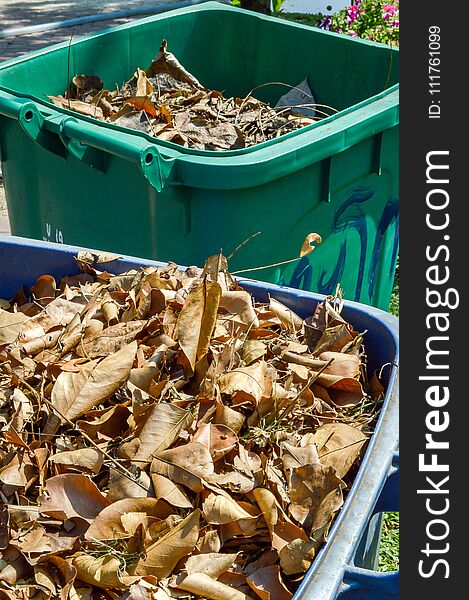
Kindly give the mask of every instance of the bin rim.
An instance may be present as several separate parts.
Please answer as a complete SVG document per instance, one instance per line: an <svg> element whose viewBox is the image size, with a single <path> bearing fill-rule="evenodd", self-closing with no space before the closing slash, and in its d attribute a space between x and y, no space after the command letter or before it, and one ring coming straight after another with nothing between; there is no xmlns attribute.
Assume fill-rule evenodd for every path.
<svg viewBox="0 0 469 600"><path fill-rule="evenodd" d="M352 301L344 300L344 309L351 309L382 325L394 343L392 364L384 401L373 432L368 444L359 469L343 505L333 523L326 540L319 551L294 596L292 600L308 600L313 592L315 600L335 600L345 572L352 564L354 555L363 532L367 525L391 468L391 463L399 442L399 389L398 385L399 363L399 318L387 312L377 308ZM106 251L0 234L0 251L2 246L25 246L32 249L57 251L64 254L73 255L82 250L98 254ZM236 278L240 286L244 283L249 290L257 289L273 294L286 294L299 300L322 301L325 295L245 278ZM164 262L123 255L119 255L118 261L133 268L168 264Z"/></svg>
<svg viewBox="0 0 469 600"><path fill-rule="evenodd" d="M193 157L198 160L202 158L228 158L241 156L264 150L277 149L279 145L291 141L301 145L308 141L305 137L319 128L329 125L342 118L368 107L381 100L390 97L386 112L391 112L386 124L380 126L379 131L398 123L397 111L393 110L399 105L399 82L361 101L316 122L273 139L245 148L221 151L186 148L176 143L158 139L141 131L98 120L55 105L50 101L32 94L20 93L6 86L0 84L0 91L36 102L53 114L61 114L74 117L78 120L109 130L118 131L146 141L162 148L164 154L177 154L188 158ZM197 5L172 10L133 21L86 35L71 41L60 42L0 63L0 72L12 66L41 55L84 43L91 39L107 36L115 31L130 29L137 23L147 23L190 12L219 11L237 11L258 19L277 22L278 18L231 6L211 0ZM310 30L314 30L314 34L339 37L343 39L344 35L289 21L283 19L282 26ZM367 45L375 47L385 48L391 52L390 57L399 51L398 47L359 38L346 37L350 43Z"/></svg>

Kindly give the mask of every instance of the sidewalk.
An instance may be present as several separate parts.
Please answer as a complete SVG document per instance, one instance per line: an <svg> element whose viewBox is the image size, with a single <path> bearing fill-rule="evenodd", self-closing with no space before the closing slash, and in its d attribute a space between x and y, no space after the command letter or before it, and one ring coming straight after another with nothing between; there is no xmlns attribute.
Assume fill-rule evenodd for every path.
<svg viewBox="0 0 469 600"><path fill-rule="evenodd" d="M0 0L0 31L15 28L67 20L90 15L102 15L123 10L142 9L160 4L170 4L178 0L48 0ZM71 27L65 27L48 31L5 38L0 38L0 62L4 61L41 48L70 39L71 34L74 39L93 32L99 31L146 16L143 12L137 15L97 21ZM0 170L0 234L10 233L10 228L4 195L3 183Z"/></svg>

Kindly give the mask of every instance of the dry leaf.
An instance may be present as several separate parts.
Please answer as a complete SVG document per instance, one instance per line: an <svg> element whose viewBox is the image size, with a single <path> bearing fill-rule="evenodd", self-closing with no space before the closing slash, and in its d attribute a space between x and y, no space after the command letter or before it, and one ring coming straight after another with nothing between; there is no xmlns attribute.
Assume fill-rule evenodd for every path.
<svg viewBox="0 0 469 600"><path fill-rule="evenodd" d="M343 482L337 477L335 469L318 464L309 464L302 467L294 468L291 475L289 490L292 503L289 507L289 511L293 518L307 530L321 529L331 521L336 511L341 507L343 502L342 491Z"/></svg>
<svg viewBox="0 0 469 600"><path fill-rule="evenodd" d="M322 239L320 235L316 233L309 233L306 237L302 245L300 252L300 257L306 256L312 252L316 248L311 244L315 241L318 245L322 243Z"/></svg>
<svg viewBox="0 0 469 600"><path fill-rule="evenodd" d="M58 378L52 391L51 401L62 417L72 420L84 414L89 410L116 392L129 376L137 349L136 341L132 343L99 362L91 361L78 373L63 372Z"/></svg>
<svg viewBox="0 0 469 600"><path fill-rule="evenodd" d="M143 462L150 461L157 453L167 449L177 438L181 429L188 426L192 420L192 415L190 411L181 408L176 405L165 403L159 403L150 408L144 415L140 426L138 426L135 434L141 442L139 448L133 459L136 462L142 461Z"/></svg>
<svg viewBox="0 0 469 600"><path fill-rule="evenodd" d="M48 478L46 484L46 497L41 503L41 513L62 520L78 517L90 522L98 515L101 510L111 503L99 490L95 484L82 474L65 474Z"/></svg>
<svg viewBox="0 0 469 600"><path fill-rule="evenodd" d="M247 577L246 580L249 585L262 600L290 600L293 596L285 586L281 580L279 565L274 565L265 567L256 571Z"/></svg>
<svg viewBox="0 0 469 600"><path fill-rule="evenodd" d="M202 505L202 512L205 519L208 523L218 525L228 523L242 519L250 519L254 517L249 513L233 499L228 495L221 495L213 493L209 493Z"/></svg>
<svg viewBox="0 0 469 600"><path fill-rule="evenodd" d="M195 492L201 492L204 488L201 480L214 472L213 460L207 448L197 442L193 442L188 444L160 452L153 461L151 467L152 473L156 473L165 477L177 483L184 485Z"/></svg>
<svg viewBox="0 0 469 600"><path fill-rule="evenodd" d="M192 85L197 88L202 88L202 87L198 80L183 67L172 53L168 52L166 40L163 40L158 54L149 67L145 72L148 77L152 77L159 73L168 73L178 80Z"/></svg>
<svg viewBox="0 0 469 600"><path fill-rule="evenodd" d="M218 283L204 279L201 283L190 291L187 297L184 305L179 315L177 323L177 333L179 344L189 362L193 373L196 361L200 360L207 352L210 340L216 321L217 312L221 294L221 289Z"/></svg>
<svg viewBox="0 0 469 600"><path fill-rule="evenodd" d="M294 333L302 331L303 325L303 320L290 309L277 300L271 297L269 307L275 314L280 320L285 327L290 331Z"/></svg>
<svg viewBox="0 0 469 600"><path fill-rule="evenodd" d="M229 372L221 376L218 381L221 392L232 396L235 403L246 401L256 404L266 395L267 377L267 363L264 361L259 361L254 364L247 367L237 369Z"/></svg>
<svg viewBox="0 0 469 600"><path fill-rule="evenodd" d="M97 540L114 540L129 537L129 532L125 525L123 520L125 516L135 513L144 514L149 517L155 517L159 519L166 519L171 513L169 507L164 501L153 498L125 498L109 505L100 512L93 521L85 534L85 538L90 541Z"/></svg>
<svg viewBox="0 0 469 600"><path fill-rule="evenodd" d="M359 455L362 448L366 442L367 436L357 429L344 423L331 423L319 427L314 434L314 442L318 449L320 463L326 466L332 466L335 470L338 477L342 479L346 474Z"/></svg>
<svg viewBox="0 0 469 600"><path fill-rule="evenodd" d="M156 498L161 498L173 506L180 508L192 508L192 504L182 489L175 483L171 481L171 480L156 473L152 473L151 477Z"/></svg>
<svg viewBox="0 0 469 600"><path fill-rule="evenodd" d="M195 548L199 534L199 526L200 510L196 509L165 535L146 549L146 557L138 562L135 573L139 575L154 575L161 579L168 576L181 558L188 555Z"/></svg>
<svg viewBox="0 0 469 600"><path fill-rule="evenodd" d="M122 565L120 560L115 556L108 554L100 557L96 557L85 553L80 553L71 558L71 563L76 570L78 579L82 581L103 589L122 589L126 587L120 582L119 575L122 571Z"/></svg>
<svg viewBox="0 0 469 600"><path fill-rule="evenodd" d="M49 460L54 463L75 468L80 470L83 469L96 474L99 473L103 463L103 454L94 448L83 448L81 449L61 452L50 457Z"/></svg>
<svg viewBox="0 0 469 600"><path fill-rule="evenodd" d="M23 323L28 320L28 317L22 313L13 313L7 312L0 308L0 345L5 344L9 344L15 341L18 337L21 331Z"/></svg>
<svg viewBox="0 0 469 600"><path fill-rule="evenodd" d="M185 569L189 575L199 573L205 574L212 578L216 579L231 567L238 557L238 553L234 554L213 553L195 555L188 558L185 565Z"/></svg>
<svg viewBox="0 0 469 600"><path fill-rule="evenodd" d="M237 590L232 587L213 579L208 575L201 573L193 573L177 581L176 588L190 592L198 596L212 600L252 600L252 597L245 594Z"/></svg>

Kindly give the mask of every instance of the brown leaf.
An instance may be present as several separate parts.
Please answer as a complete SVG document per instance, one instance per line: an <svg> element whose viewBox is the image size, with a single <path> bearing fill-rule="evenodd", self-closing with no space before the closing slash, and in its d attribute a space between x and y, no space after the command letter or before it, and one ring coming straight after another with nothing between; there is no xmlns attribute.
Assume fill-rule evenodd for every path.
<svg viewBox="0 0 469 600"><path fill-rule="evenodd" d="M306 256L312 252L316 248L311 244L315 241L318 245L322 243L322 239L320 235L316 233L309 233L306 237L302 245L300 252L300 257Z"/></svg>
<svg viewBox="0 0 469 600"><path fill-rule="evenodd" d="M103 119L103 113L102 109L97 106L93 105L89 103L78 100L67 99L60 95L58 96L53 96L49 95L48 98L56 105L62 108L71 110L87 116L96 117L94 118Z"/></svg>
<svg viewBox="0 0 469 600"><path fill-rule="evenodd" d="M93 333L90 331L79 345L77 349L77 353L88 358L97 358L103 356L107 356L120 350L135 340L136 336L140 333L146 323L140 320L126 323L117 323L104 329L100 328Z"/></svg>
<svg viewBox="0 0 469 600"><path fill-rule="evenodd" d="M152 473L151 477L156 498L161 498L173 506L180 508L192 508L192 504L185 494L176 483L156 473Z"/></svg>
<svg viewBox="0 0 469 600"><path fill-rule="evenodd" d="M146 462L151 460L156 454L167 449L177 438L181 430L189 426L192 420L192 415L190 411L168 403L158 403L148 410L139 421L135 435L140 441L140 446L133 460Z"/></svg>
<svg viewBox="0 0 469 600"><path fill-rule="evenodd" d="M28 320L28 317L22 313L10 313L0 308L0 345L5 344L9 344L15 341L18 337L21 331L23 323Z"/></svg>
<svg viewBox="0 0 469 600"><path fill-rule="evenodd" d="M343 478L360 454L361 449L366 442L367 438L361 431L356 428L346 424L337 422L323 425L316 430L313 440L318 449L319 459L322 465L333 467L336 471L339 478Z"/></svg>
<svg viewBox="0 0 469 600"><path fill-rule="evenodd" d="M95 484L83 475L77 474L64 474L46 479L46 491L47 497L41 501L41 513L62 520L78 517L90 522L97 516L102 509L111 504L111 503L99 490Z"/></svg>
<svg viewBox="0 0 469 600"><path fill-rule="evenodd" d="M91 437L101 439L114 439L123 436L128 429L128 425L127 420L131 414L129 410L126 406L119 404L107 409L92 412L93 418L90 415L88 420L81 419L77 420L77 426Z"/></svg>
<svg viewBox="0 0 469 600"><path fill-rule="evenodd" d="M135 572L138 575L153 575L161 579L170 575L176 565L180 559L188 555L194 548L197 542L199 530L200 509L196 509L166 534L146 549L146 557L138 562Z"/></svg>
<svg viewBox="0 0 469 600"><path fill-rule="evenodd" d="M14 455L11 458L4 466L0 467L0 481L7 485L17 487L26 487L32 478L34 477L35 471L34 467L29 458L27 453L19 452Z"/></svg>
<svg viewBox="0 0 469 600"><path fill-rule="evenodd" d="M58 378L53 388L51 398L52 403L63 416L71 420L82 415L95 406L115 393L128 377L132 367L137 348L137 343L133 342L114 354L107 357L100 362L92 361L84 366L79 373L63 372Z"/></svg>
<svg viewBox="0 0 469 600"><path fill-rule="evenodd" d="M310 567L315 555L315 550L316 542L308 540L295 539L293 540L282 548L279 553L281 569L285 575L294 575L294 574L306 572Z"/></svg>
<svg viewBox="0 0 469 600"><path fill-rule="evenodd" d="M31 287L30 291L35 300L39 300L48 299L49 301L55 298L56 287L56 283L54 278L50 275L42 275L36 280L35 284Z"/></svg>
<svg viewBox="0 0 469 600"><path fill-rule="evenodd" d="M255 328L259 326L259 321L256 312L255 312L251 295L247 292L243 290L237 291L224 290L220 300L220 307L226 310L229 314L234 316L233 320L237 323L247 326L243 329L254 327Z"/></svg>
<svg viewBox="0 0 469 600"><path fill-rule="evenodd" d="M152 484L149 476L145 471L137 469L134 472L135 480L131 480L130 478L111 466L110 469L110 474L109 489L107 493L107 498L112 502L127 498L145 498L154 496Z"/></svg>
<svg viewBox="0 0 469 600"><path fill-rule="evenodd" d="M32 568L17 548L10 545L6 550L2 551L2 557L0 561L0 582L11 585L15 584L17 581L27 577Z"/></svg>
<svg viewBox="0 0 469 600"><path fill-rule="evenodd" d="M205 481L211 484L213 484L221 488L226 488L234 493L241 494L246 494L253 490L256 484L256 481L254 477L251 478L235 471L231 471L226 473L215 473L205 477Z"/></svg>
<svg viewBox="0 0 469 600"><path fill-rule="evenodd" d="M294 468L291 475L289 490L292 503L289 508L290 515L307 530L314 530L322 528L331 521L336 512L343 505L342 489L343 483L337 476L334 468L324 466L320 464L309 464L302 467Z"/></svg>
<svg viewBox="0 0 469 600"><path fill-rule="evenodd" d="M221 392L233 396L233 401L236 403L247 401L257 404L263 396L266 396L268 382L267 381L267 363L264 361L259 361L249 366L236 369L221 376L218 381Z"/></svg>
<svg viewBox="0 0 469 600"><path fill-rule="evenodd" d="M281 450L281 456L284 468L284 470L292 469L298 467L304 466L308 464L318 464L319 462L318 452L315 443L310 443L302 447L296 447L291 445L286 442L281 442L280 446Z"/></svg>
<svg viewBox="0 0 469 600"><path fill-rule="evenodd" d="M327 362L331 359L333 359L332 363L326 368L325 373L345 377L355 378L358 379L360 375L360 360L358 356L341 352L323 352L319 355L319 359Z"/></svg>
<svg viewBox="0 0 469 600"><path fill-rule="evenodd" d="M281 580L279 565L273 565L262 568L256 571L247 577L246 580L249 585L262 600L290 600L293 596L289 590L285 586Z"/></svg>
<svg viewBox="0 0 469 600"><path fill-rule="evenodd" d="M171 114L168 108L164 103L160 107L160 116L166 124L171 124L172 122Z"/></svg>
<svg viewBox="0 0 469 600"><path fill-rule="evenodd" d="M82 581L103 589L113 589L111 588L124 589L126 586L120 580L119 575L122 571L121 561L116 556L109 554L99 557L84 553L79 553L71 558L71 563L75 568L77 573L76 577Z"/></svg>
<svg viewBox="0 0 469 600"><path fill-rule="evenodd" d="M220 582L203 573L193 573L177 580L176 588L187 591L198 596L212 600L252 600L252 598L230 586Z"/></svg>
<svg viewBox="0 0 469 600"><path fill-rule="evenodd" d="M278 517L277 502L272 492L265 488L257 488L253 490L253 495L262 512L264 519L272 536L272 534L278 521Z"/></svg>
<svg viewBox="0 0 469 600"><path fill-rule="evenodd" d="M32 528L25 532L23 531L19 532L16 537L12 537L11 544L20 550L31 565L35 565L37 562L42 561L46 555L56 554L71 550L78 538L74 537L60 536L57 534L48 533L42 525L36 525Z"/></svg>
<svg viewBox="0 0 469 600"><path fill-rule="evenodd" d="M191 290L188 295L185 303L179 315L177 322L177 335L180 346L188 360L193 373L195 367L195 363L205 355L208 349L212 333L215 326L219 302L221 295L221 288L217 282L210 281L205 278L202 282Z"/></svg>
<svg viewBox="0 0 469 600"><path fill-rule="evenodd" d="M124 516L135 513L144 514L150 517L155 517L159 519L166 519L171 513L169 506L162 500L158 500L154 498L125 498L109 505L100 512L93 521L85 534L85 538L90 541L97 540L114 540L129 537L129 532L123 520Z"/></svg>
<svg viewBox="0 0 469 600"><path fill-rule="evenodd" d="M205 519L208 523L218 525L228 523L242 519L254 518L232 498L228 494L222 495L210 492L202 504L202 512Z"/></svg>
<svg viewBox="0 0 469 600"><path fill-rule="evenodd" d="M270 302L269 307L281 321L285 328L294 333L300 332L303 327L303 320L295 313L289 308L279 301L274 298L270 298Z"/></svg>
<svg viewBox="0 0 469 600"><path fill-rule="evenodd" d="M137 79L136 84L136 91L135 95L138 97L151 96L153 93L153 88L152 84L148 80L145 71L139 68L137 68L135 75Z"/></svg>
<svg viewBox="0 0 469 600"><path fill-rule="evenodd" d="M205 446L209 451L214 462L221 458L237 446L238 440L236 433L229 428L223 425L215 425L211 423L202 423L192 438L194 442L198 442Z"/></svg>
<svg viewBox="0 0 469 600"><path fill-rule="evenodd" d="M103 454L94 448L82 448L82 449L60 452L49 458L50 461L54 463L71 467L79 470L83 470L97 474L100 470L103 463Z"/></svg>
<svg viewBox="0 0 469 600"><path fill-rule="evenodd" d="M129 105L138 110L143 111L154 118L159 114L155 105L148 97L144 96L145 97L133 97L126 100L125 103Z"/></svg>
<svg viewBox="0 0 469 600"><path fill-rule="evenodd" d="M166 40L163 40L158 54L149 67L145 72L148 77L152 77L159 73L168 73L181 82L185 82L198 88L202 88L202 87L198 80L183 67L172 53L167 51L167 44Z"/></svg>
<svg viewBox="0 0 469 600"><path fill-rule="evenodd" d="M326 351L333 352L340 352L344 346L352 341L355 337L351 332L349 327L345 323L341 323L332 327L327 327L323 332L314 349L314 352L317 356Z"/></svg>
<svg viewBox="0 0 469 600"><path fill-rule="evenodd" d="M267 351L267 347L265 343L261 341L253 339L254 340L246 340L243 344L242 348L239 352L241 357L246 365L249 365L258 359L263 357Z"/></svg>
<svg viewBox="0 0 469 600"><path fill-rule="evenodd" d="M211 553L195 555L188 558L185 565L185 569L189 575L197 573L202 573L212 578L217 579L221 574L230 569L238 557L238 553L234 554L227 554L211 552Z"/></svg>
<svg viewBox="0 0 469 600"><path fill-rule="evenodd" d="M207 448L197 442L191 442L191 443L161 452L157 456L153 461L151 467L152 473L156 473L185 486L197 493L203 491L202 479L214 472L213 460Z"/></svg>
<svg viewBox="0 0 469 600"><path fill-rule="evenodd" d="M76 576L76 569L66 560L59 556L51 555L46 557L40 564L35 565L35 579L38 585L42 585L51 591L52 597L60 598L60 600L69 600L69 595L73 586L74 580Z"/></svg>

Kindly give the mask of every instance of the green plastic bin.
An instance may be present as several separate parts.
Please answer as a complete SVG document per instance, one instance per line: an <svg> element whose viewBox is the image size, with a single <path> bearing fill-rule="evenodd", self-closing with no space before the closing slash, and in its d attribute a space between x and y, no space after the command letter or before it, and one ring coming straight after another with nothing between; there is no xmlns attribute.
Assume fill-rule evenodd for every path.
<svg viewBox="0 0 469 600"><path fill-rule="evenodd" d="M388 309L398 249L398 49L327 32L208 1L201 5L172 11L50 47L0 64L0 154L12 234L101 248L160 260L202 265L206 257L221 251L227 256L253 233L262 232L240 248L230 262L231 271L273 264L297 257L307 233L317 232L324 242L311 254L294 263L248 273L252 278L326 294L334 291L340 281L346 298ZM156 54L163 37L176 57L206 86L241 98L261 83L282 82L295 86L307 76L316 101L340 110L334 116L254 148L222 152L193 150L54 107L46 96L63 92L74 73L99 74L108 88L129 78L138 66L147 67ZM258 98L275 103L286 88L271 84L255 91Z"/></svg>

